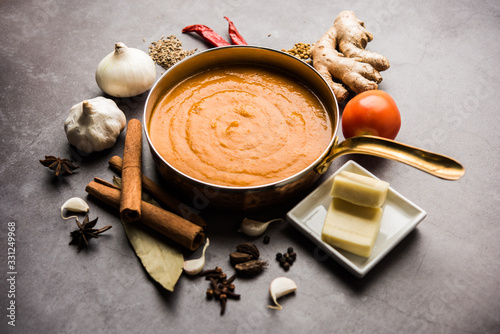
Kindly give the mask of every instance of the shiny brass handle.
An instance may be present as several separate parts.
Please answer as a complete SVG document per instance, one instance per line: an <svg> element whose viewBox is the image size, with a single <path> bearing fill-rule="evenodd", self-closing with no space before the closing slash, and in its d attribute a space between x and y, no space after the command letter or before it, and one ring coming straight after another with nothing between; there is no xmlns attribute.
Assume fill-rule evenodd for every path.
<svg viewBox="0 0 500 334"><path fill-rule="evenodd" d="M316 167L316 171L321 174L325 173L328 169L331 163L336 157L347 154L366 154L385 158L404 163L438 177L449 180L458 180L464 175L465 171L464 167L457 161L451 158L435 153L380 137L363 135L349 138L338 144L338 137L335 142L328 156Z"/></svg>

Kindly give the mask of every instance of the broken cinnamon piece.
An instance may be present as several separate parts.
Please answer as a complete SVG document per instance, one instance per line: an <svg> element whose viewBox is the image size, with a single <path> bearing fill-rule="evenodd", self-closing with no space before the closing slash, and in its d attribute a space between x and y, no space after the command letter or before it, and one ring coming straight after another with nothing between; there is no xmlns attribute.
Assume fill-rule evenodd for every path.
<svg viewBox="0 0 500 334"><path fill-rule="evenodd" d="M192 251L198 249L204 243L205 235L202 228L170 212L146 202L141 201L141 222L155 230L180 245ZM97 178L86 186L85 191L105 203L119 210L121 194L118 188L102 180Z"/></svg>
<svg viewBox="0 0 500 334"><path fill-rule="evenodd" d="M128 122L125 141L122 176L122 187L120 205L120 216L124 221L129 222L137 221L141 219L142 184L142 128L141 123L138 119L133 119Z"/></svg>
<svg viewBox="0 0 500 334"><path fill-rule="evenodd" d="M207 225L206 221L191 208L166 191L151 179L145 175L142 175L142 188L146 191L154 198L173 212L199 226L205 228ZM118 156L113 156L109 161L110 168L120 175L122 172L122 166L123 160Z"/></svg>

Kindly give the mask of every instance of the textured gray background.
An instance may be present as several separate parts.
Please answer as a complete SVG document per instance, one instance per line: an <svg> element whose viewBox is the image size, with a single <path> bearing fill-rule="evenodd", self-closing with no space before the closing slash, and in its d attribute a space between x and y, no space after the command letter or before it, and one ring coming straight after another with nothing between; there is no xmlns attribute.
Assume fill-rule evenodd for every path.
<svg viewBox="0 0 500 334"><path fill-rule="evenodd" d="M499 137L499 25L500 3L496 1L355 1L151 1L120 1L0 0L0 187L0 333L190 333L211 332L264 333L344 332L353 333L500 333L500 256ZM110 156L122 153L124 134L112 149L84 159L70 149L62 126L70 107L82 100L102 95L93 78L97 64L118 41L146 51L150 42L175 33L187 49L208 47L196 37L179 32L186 24L205 23L227 38L225 15L231 18L249 43L282 49L299 42L315 42L331 25L339 11L352 9L376 37L368 48L383 54L392 62L380 88L392 94L401 110L403 123L397 140L457 158L468 171L459 182L444 181L401 164L370 157L341 157L333 163L332 170L353 158L428 212L428 217L367 276L358 280L331 259L325 259L315 246L288 224L270 226L271 244L261 247L263 256L272 262L267 271L256 279L236 281L242 300L229 302L226 315L220 318L218 305L203 298L207 282L182 276L173 294L167 292L150 280L130 246L118 219L109 210L90 201L92 216L99 216L99 226L114 225L112 230L80 254L68 242L74 222L61 220L58 209L66 199L75 196L87 198L83 188L96 175L110 180L112 173L106 166ZM227 255L244 237L236 232L243 213L204 212L210 223L211 246L207 254L207 267L222 266L229 271ZM273 260L274 254L293 245L299 257L287 275L298 282L298 293L284 300L284 311L267 310L269 281L284 273ZM16 328L7 325L7 222L16 222ZM37 161L47 154L73 158L81 165L78 173L63 180L55 178ZM128 118L141 118L145 96L117 101ZM276 210L256 213L251 217L263 219L283 217L296 201ZM145 146L144 173L154 178L158 178L149 152Z"/></svg>

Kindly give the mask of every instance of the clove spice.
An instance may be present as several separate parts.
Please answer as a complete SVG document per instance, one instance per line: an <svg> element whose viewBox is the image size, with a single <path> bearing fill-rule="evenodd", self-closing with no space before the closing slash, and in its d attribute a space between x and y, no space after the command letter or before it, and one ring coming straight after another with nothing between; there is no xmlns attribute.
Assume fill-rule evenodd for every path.
<svg viewBox="0 0 500 334"><path fill-rule="evenodd" d="M224 315L226 308L228 298L229 299L239 300L241 295L234 292L235 286L233 283L237 275L233 275L229 279L219 266L213 269L204 271L199 274L201 276L205 276L207 280L210 280L210 288L206 290L206 296L208 300L214 299L219 301L221 306L220 315Z"/></svg>

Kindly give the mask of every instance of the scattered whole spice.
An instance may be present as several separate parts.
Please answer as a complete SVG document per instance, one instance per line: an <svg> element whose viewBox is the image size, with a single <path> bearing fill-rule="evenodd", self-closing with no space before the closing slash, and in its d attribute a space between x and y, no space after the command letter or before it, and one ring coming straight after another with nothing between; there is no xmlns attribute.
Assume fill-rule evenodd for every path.
<svg viewBox="0 0 500 334"><path fill-rule="evenodd" d="M70 234L72 239L69 244L72 245L77 245L77 249L78 253L81 249L88 247L90 238L98 238L98 235L106 231L113 226L107 226L100 229L95 229L94 226L96 225L98 218L97 218L89 222L89 217L87 214L84 219L83 223L78 222L80 221L76 217L76 222L78 226L78 229L71 232Z"/></svg>
<svg viewBox="0 0 500 334"><path fill-rule="evenodd" d="M245 253L250 255L254 258L252 259L257 259L260 257L260 253L257 247L253 244L245 242L245 243L240 244L236 247L238 252Z"/></svg>
<svg viewBox="0 0 500 334"><path fill-rule="evenodd" d="M198 274L200 276L205 276L211 274L221 274L222 272L222 268L220 267L215 267L214 269L210 269L203 271Z"/></svg>
<svg viewBox="0 0 500 334"><path fill-rule="evenodd" d="M279 263L282 268L286 271L288 271L295 261L297 256L297 255L294 251L293 247L288 247L287 252L283 253L277 253L276 255L276 259Z"/></svg>
<svg viewBox="0 0 500 334"><path fill-rule="evenodd" d="M254 276L260 273L267 267L268 263L264 261L259 260L260 252L257 247L253 244L246 242L240 244L236 247L237 251L230 254L230 262L234 267L238 275L245 276Z"/></svg>
<svg viewBox="0 0 500 334"><path fill-rule="evenodd" d="M233 266L237 264L249 261L253 259L253 256L249 254L235 251L237 252L234 252L229 255L230 259L230 262Z"/></svg>
<svg viewBox="0 0 500 334"><path fill-rule="evenodd" d="M284 49L280 50L294 56L298 58L303 60L307 60L311 58L310 56L311 44L309 43L296 43L293 48L288 50Z"/></svg>
<svg viewBox="0 0 500 334"><path fill-rule="evenodd" d="M233 275L229 279L219 266L213 269L204 271L199 274L201 276L205 276L207 280L210 280L211 286L206 292L206 296L208 300L214 299L219 301L221 306L220 315L224 315L226 307L227 301L229 299L240 300L240 295L234 292L235 286L233 283L237 275Z"/></svg>
<svg viewBox="0 0 500 334"><path fill-rule="evenodd" d="M267 267L268 263L264 261L258 260L251 260L246 262L240 263L235 265L235 270L236 270L238 274L245 276L254 276L260 273Z"/></svg>
<svg viewBox="0 0 500 334"><path fill-rule="evenodd" d="M44 166L54 171L54 175L57 176L72 175L74 170L80 167L73 164L71 160L57 157L53 156L45 156L45 160L40 160L40 163Z"/></svg>
<svg viewBox="0 0 500 334"><path fill-rule="evenodd" d="M172 35L165 39L163 35L158 41L150 43L149 49L149 53L150 57L154 60L154 62L165 69L168 69L176 63L188 56L193 55L196 51L196 49L192 50L183 50L182 43L176 36Z"/></svg>

